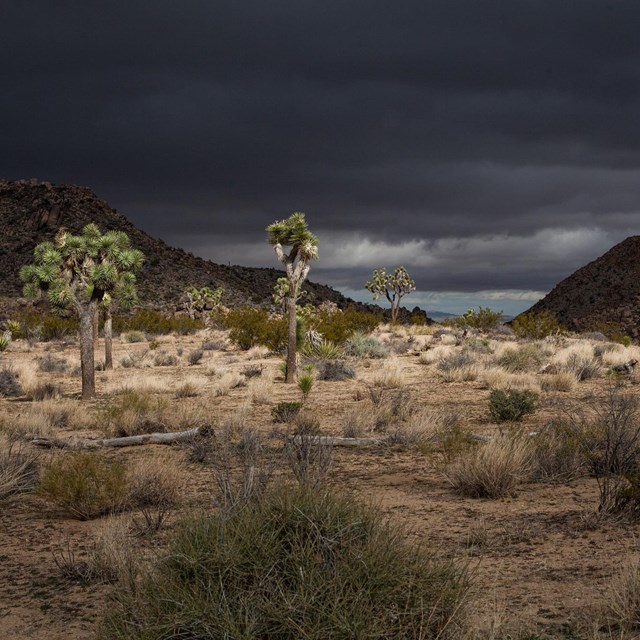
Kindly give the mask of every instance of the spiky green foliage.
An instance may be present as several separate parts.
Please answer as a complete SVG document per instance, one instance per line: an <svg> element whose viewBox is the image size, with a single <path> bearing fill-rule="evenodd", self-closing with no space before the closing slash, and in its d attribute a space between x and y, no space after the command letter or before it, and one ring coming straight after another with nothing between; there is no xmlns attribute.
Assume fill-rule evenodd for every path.
<svg viewBox="0 0 640 640"><path fill-rule="evenodd" d="M222 287L213 290L208 287L203 287L199 289L194 286L186 290L185 295L187 298L187 310L191 318L195 318L195 313L202 313L208 308L212 309L220 305L222 296L224 291Z"/></svg>
<svg viewBox="0 0 640 640"><path fill-rule="evenodd" d="M373 301L379 300L380 296L385 296L391 306L392 321L396 321L400 302L403 297L416 289L415 282L409 275L405 267L399 265L392 274L388 274L385 268L374 270L372 280L365 283L365 288L373 294Z"/></svg>
<svg viewBox="0 0 640 640"><path fill-rule="evenodd" d="M290 383L295 381L296 371L296 303L300 296L301 286L308 274L310 268L309 262L318 258L318 239L308 228L304 213L296 212L287 219L274 222L267 227L268 241L273 246L279 261L285 265L288 286L279 285L286 295L286 304L288 311L288 323L289 327L286 382Z"/></svg>
<svg viewBox="0 0 640 640"><path fill-rule="evenodd" d="M62 230L57 234L54 242L43 242L34 249L34 262L21 268L20 276L24 283L24 293L28 298L44 293L55 312L64 313L71 309L77 312L84 305L92 301L108 306L114 298L125 307L132 306L137 300L134 272L141 267L144 257L142 252L131 248L127 234L120 231L112 231L102 234L95 223L85 226L80 236L74 236Z"/></svg>
<svg viewBox="0 0 640 640"><path fill-rule="evenodd" d="M95 384L93 342L93 325L100 307L110 314L112 302L117 301L124 307L131 307L137 300L135 271L141 266L144 258L141 251L131 248L127 234L121 231L109 231L102 235L96 224L89 224L83 228L81 235L75 236L61 229L53 242L40 243L34 250L34 262L21 268L20 277L25 282L24 293L27 297L44 293L53 309L60 314L72 311L80 321L80 341L83 399L95 396Z"/></svg>

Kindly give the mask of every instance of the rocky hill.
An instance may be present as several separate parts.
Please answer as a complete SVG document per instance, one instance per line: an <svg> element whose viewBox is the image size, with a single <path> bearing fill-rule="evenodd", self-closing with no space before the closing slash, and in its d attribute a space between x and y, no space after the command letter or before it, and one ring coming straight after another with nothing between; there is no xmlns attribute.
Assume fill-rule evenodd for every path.
<svg viewBox="0 0 640 640"><path fill-rule="evenodd" d="M640 338L640 236L632 236L616 245L602 256L578 270L562 281L546 296L529 310L536 312L547 310L555 314L558 320L570 329L578 331L593 330L621 333L636 339Z"/></svg>
<svg viewBox="0 0 640 640"><path fill-rule="evenodd" d="M118 229L126 232L134 245L145 254L146 259L138 278L138 288L141 305L171 312L177 310L182 293L190 286L215 288L221 286L224 290L223 302L228 306L253 305L269 305L275 280L283 275L282 270L220 265L198 257L153 238L137 228L125 217L99 198L88 188L74 185L56 184L34 180L0 181L0 274L0 298L12 300L21 296L22 284L18 275L21 267L31 261L36 244L53 238L58 228L63 227L73 233L79 233L86 224L94 222L104 231ZM305 287L313 292L316 303L328 300L335 302L340 308L351 306L369 310L381 310L377 306L359 304L326 285L309 282Z"/></svg>

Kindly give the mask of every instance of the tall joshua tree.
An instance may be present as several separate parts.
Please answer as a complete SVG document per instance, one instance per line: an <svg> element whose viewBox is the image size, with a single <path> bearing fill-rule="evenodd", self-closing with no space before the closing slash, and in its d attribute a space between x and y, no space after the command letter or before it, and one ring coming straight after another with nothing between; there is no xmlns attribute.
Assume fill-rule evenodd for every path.
<svg viewBox="0 0 640 640"><path fill-rule="evenodd" d="M296 379L296 304L301 292L301 286L307 276L310 269L309 262L318 258L318 239L309 229L306 222L304 213L296 212L287 219L274 222L267 227L268 241L273 246L278 259L285 265L288 284L286 292L288 324L288 339L286 379L286 383L293 383Z"/></svg>
<svg viewBox="0 0 640 640"><path fill-rule="evenodd" d="M34 297L41 293L45 294L54 311L61 313L70 310L79 317L79 332L82 378L82 399L95 397L95 379L93 325L100 306L110 310L113 299L126 304L135 300L136 293L134 272L141 266L144 258L142 252L131 248L128 236L124 232L112 231L102 234L96 224L89 224L83 228L81 236L74 236L60 229L53 242L43 242L34 249L34 262L23 267L19 274L24 283L24 296Z"/></svg>

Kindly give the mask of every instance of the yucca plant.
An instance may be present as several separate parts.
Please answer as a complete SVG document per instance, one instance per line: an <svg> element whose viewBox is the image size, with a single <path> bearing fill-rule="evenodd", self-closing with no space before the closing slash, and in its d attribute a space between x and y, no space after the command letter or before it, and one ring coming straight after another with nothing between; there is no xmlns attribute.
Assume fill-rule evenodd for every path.
<svg viewBox="0 0 640 640"><path fill-rule="evenodd" d="M95 396L94 348L94 322L100 307L109 313L114 299L129 307L136 302L135 272L142 264L144 257L141 251L130 248L130 241L125 232L112 231L102 234L96 224L88 224L82 231L81 235L75 236L61 229L52 242L44 242L35 247L33 263L23 267L19 274L24 283L24 295L31 298L44 293L55 311L62 314L70 311L78 317L82 376L82 398L87 399ZM110 312L108 318L110 326Z"/></svg>
<svg viewBox="0 0 640 640"><path fill-rule="evenodd" d="M268 241L273 246L279 261L285 265L288 288L285 292L287 301L288 333L287 366L285 382L292 383L296 381L296 368L297 322L296 315L297 301L300 296L301 286L307 276L310 269L309 262L318 258L318 239L308 228L304 213L296 212L287 219L274 222L267 227ZM289 252L285 253L285 247L290 247Z"/></svg>

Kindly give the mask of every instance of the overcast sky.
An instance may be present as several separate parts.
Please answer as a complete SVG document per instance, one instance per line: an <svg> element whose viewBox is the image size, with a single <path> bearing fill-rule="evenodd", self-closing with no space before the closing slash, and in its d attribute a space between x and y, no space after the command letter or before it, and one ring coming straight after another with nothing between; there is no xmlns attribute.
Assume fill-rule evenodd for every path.
<svg viewBox="0 0 640 640"><path fill-rule="evenodd" d="M269 223L301 209L320 238L320 258L310 276L364 299L363 284L374 267L405 265L419 287L406 304L457 312L481 303L511 313L525 309L570 273L640 228L640 2L636 0L269 0L37 1L4 2L1 24L0 177L31 178L88 185L146 232L220 263L278 266L263 229Z"/></svg>

